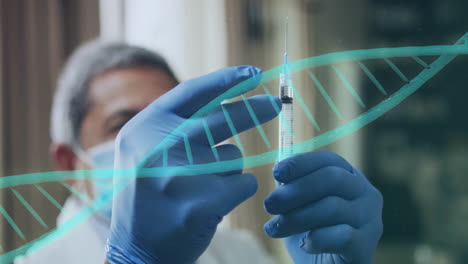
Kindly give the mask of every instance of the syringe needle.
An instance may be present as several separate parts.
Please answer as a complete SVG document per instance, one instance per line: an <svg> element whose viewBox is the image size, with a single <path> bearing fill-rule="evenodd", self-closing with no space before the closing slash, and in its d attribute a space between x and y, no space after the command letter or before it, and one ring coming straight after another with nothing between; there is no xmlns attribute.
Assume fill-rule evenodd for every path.
<svg viewBox="0 0 468 264"><path fill-rule="evenodd" d="M288 17L287 15L285 22L285 29L284 48L285 48L284 52L284 56L285 62L284 60L285 65L287 63L287 59L288 45Z"/></svg>

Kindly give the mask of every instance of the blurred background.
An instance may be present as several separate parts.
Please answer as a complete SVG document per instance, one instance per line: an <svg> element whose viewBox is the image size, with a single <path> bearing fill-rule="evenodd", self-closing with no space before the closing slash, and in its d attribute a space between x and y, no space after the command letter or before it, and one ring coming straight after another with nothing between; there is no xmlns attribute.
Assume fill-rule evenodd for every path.
<svg viewBox="0 0 468 264"><path fill-rule="evenodd" d="M282 61L285 16L289 17L289 54L292 61L332 52L383 47L452 44L468 30L468 2L464 0L223 0L85 0L81 1L61 0L0 0L0 169L3 176L53 170L49 157L49 112L56 79L65 60L79 44L97 37L140 45L161 53L169 62L182 81L228 66L244 64L253 64L265 70L278 66ZM465 225L468 214L468 140L468 124L465 120L468 76L466 69L468 58L461 56L399 106L365 128L326 147L344 156L356 167L360 168L384 195L384 233L373 263L459 264L467 260L468 230ZM270 239L263 233L263 224L270 217L263 211L263 200L275 185L271 177L271 164L253 169L258 177L260 188L256 196L235 210L222 224L226 227L247 229L254 233L269 252L283 263L289 263L281 241ZM22 229L26 237L35 237L43 232L11 190L1 190L0 203ZM323 101L304 79L296 79L296 84L319 123L334 123ZM325 71L318 73L338 106L345 112L357 111L356 103L338 89L337 77ZM53 226L59 210L40 198L39 192L25 189L21 193L41 215L49 226ZM360 72L349 69L347 73L353 85L365 100L374 101L379 96L369 80ZM8 251L25 243L11 228L5 219L1 219L0 242L3 251ZM313 137L314 133L302 115L295 120L295 129L303 140ZM69 193L64 187L44 183L44 188L61 203ZM242 135L248 146L257 151L263 148L257 135L249 132ZM393 84L393 77L377 65L373 68L383 84ZM268 125L267 133L276 134L275 122ZM404 70L411 71L414 66L403 64Z"/></svg>

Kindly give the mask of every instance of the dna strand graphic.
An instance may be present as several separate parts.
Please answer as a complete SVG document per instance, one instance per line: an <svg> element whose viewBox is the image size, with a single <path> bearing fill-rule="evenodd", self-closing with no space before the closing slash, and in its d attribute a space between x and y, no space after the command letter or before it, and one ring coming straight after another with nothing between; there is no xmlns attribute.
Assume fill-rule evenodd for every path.
<svg viewBox="0 0 468 264"><path fill-rule="evenodd" d="M314 150L328 145L362 128L397 106L436 75L458 56L468 54L468 32L453 45L448 45L417 47L385 48L339 52L303 59L290 63L290 69L292 74L302 74L310 78L318 97L322 99L340 121L338 126L329 130L324 130L307 106L306 102L297 89L293 87L295 97L301 110L316 132L316 136L294 144L291 148L290 153L299 153ZM261 84L257 89L266 94L273 94L271 86L275 85L281 71L281 65L237 85L204 106L189 119L178 127L149 153L138 165L138 177L164 177L224 172L241 168L250 168L275 162L280 150L273 148L271 142L277 140L269 138L260 124L254 110L250 105L243 94L250 83L261 77ZM12 192L44 232L34 237L27 237L4 206L0 205L0 215L24 244L6 252L1 247L0 263L11 263L15 257L31 253L58 239L87 219L112 199L125 185L124 179L135 174L135 169L124 169L114 170L102 170L59 172L44 172L0 177L0 190ZM269 151L253 154L245 152L242 141L237 132L228 112L223 111L235 142L245 156L241 162L235 160L214 162L205 164L195 164L191 162L185 166L168 167L170 153L174 138L183 138L186 154L189 161L193 160L189 141L185 133L197 120L222 104L225 100L240 96L244 102L260 136ZM42 218L21 193L21 188L32 188L57 210L64 210L61 204L40 184L53 182L75 195L87 205L80 211L68 217L66 221L55 227L48 226ZM313 70L324 66L332 71L341 82L345 92L354 100L361 110L360 115L350 118L346 117ZM352 64L360 70L364 77L368 79L382 96L383 100L371 108L359 94L340 67L344 63ZM66 180L89 181L97 182L102 179L111 177L124 183L115 185L113 190L93 199L65 182ZM389 72L401 80L402 85L389 90L379 79L368 65L373 62L385 64ZM419 70L411 76L400 69L394 61L403 57L418 65ZM204 122L205 134L209 141L214 142L210 129ZM150 168L156 160L162 160L163 167ZM279 108L272 99L271 103L279 114L279 118L283 118ZM291 128L286 128L294 139Z"/></svg>

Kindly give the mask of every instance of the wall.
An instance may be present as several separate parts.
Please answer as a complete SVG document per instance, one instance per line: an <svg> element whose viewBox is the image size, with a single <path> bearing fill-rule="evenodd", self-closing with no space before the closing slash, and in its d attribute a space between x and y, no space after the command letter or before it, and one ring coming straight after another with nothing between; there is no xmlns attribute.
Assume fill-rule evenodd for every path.
<svg viewBox="0 0 468 264"><path fill-rule="evenodd" d="M0 0L0 9L0 125L1 129L0 140L1 176L32 172L51 171L48 152L49 144L49 113L52 95L57 77L64 60L79 43L98 35L98 9L97 2L91 0L81 1L64 1L54 0L42 2L23 0L12 1ZM1 205L16 223L25 236L24 241L5 220L4 216L0 217L2 232L0 246L7 251L25 243L44 233L45 229L31 215L10 189L1 189ZM48 206L48 201L30 186L14 188L24 197L50 227L54 226L58 211ZM63 188L46 184L44 186L58 201L63 201L67 193Z"/></svg>

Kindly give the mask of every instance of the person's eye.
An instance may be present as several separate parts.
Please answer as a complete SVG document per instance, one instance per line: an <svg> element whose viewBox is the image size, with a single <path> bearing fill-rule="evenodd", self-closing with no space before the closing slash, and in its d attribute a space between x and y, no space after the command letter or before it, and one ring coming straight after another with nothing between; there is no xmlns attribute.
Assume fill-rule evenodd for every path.
<svg viewBox="0 0 468 264"><path fill-rule="evenodd" d="M130 117L126 118L119 118L119 120L115 120L115 122L112 122L109 127L109 133L112 134L118 133L122 127L132 118Z"/></svg>
<svg viewBox="0 0 468 264"><path fill-rule="evenodd" d="M111 127L109 132L112 133L118 133L123 126L124 126L126 122L120 122L116 124L111 126Z"/></svg>
<svg viewBox="0 0 468 264"><path fill-rule="evenodd" d="M108 129L108 134L117 134L122 128L130 119L136 115L136 112L124 112L124 113L116 115L106 122L106 126Z"/></svg>

